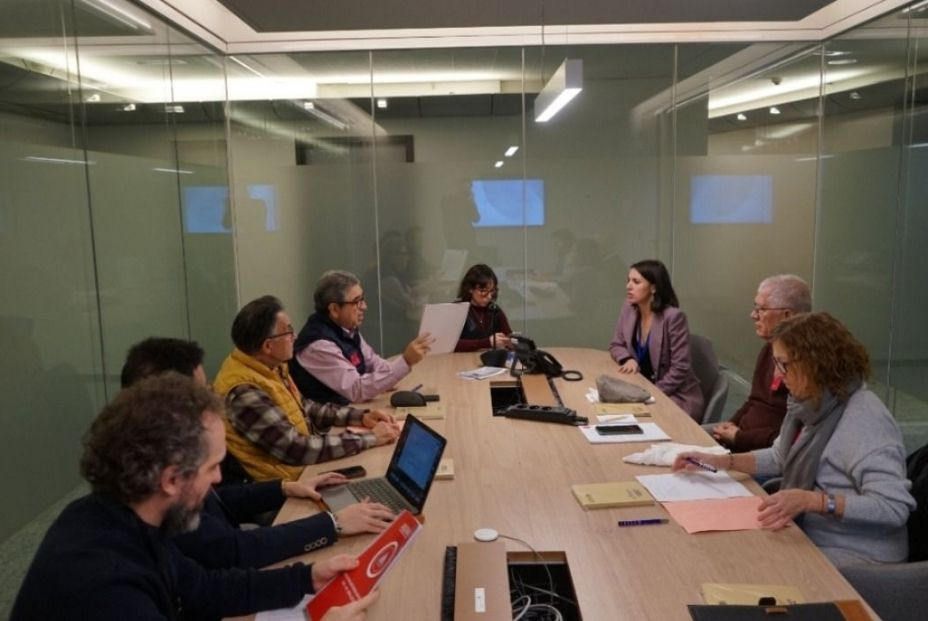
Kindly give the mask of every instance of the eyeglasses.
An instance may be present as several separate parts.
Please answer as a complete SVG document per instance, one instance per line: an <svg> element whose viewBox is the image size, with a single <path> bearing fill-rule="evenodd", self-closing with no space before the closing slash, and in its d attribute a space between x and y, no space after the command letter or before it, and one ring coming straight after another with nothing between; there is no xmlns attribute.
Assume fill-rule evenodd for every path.
<svg viewBox="0 0 928 621"><path fill-rule="evenodd" d="M494 286L490 285L481 285L475 287L474 290L479 292L483 294L492 294L497 292L498 288Z"/></svg>
<svg viewBox="0 0 928 621"><path fill-rule="evenodd" d="M341 302L338 304L342 306L348 305L352 305L358 307L366 302L365 296L363 294L357 298L353 300Z"/></svg>
<svg viewBox="0 0 928 621"><path fill-rule="evenodd" d="M283 332L279 333L273 334L267 337L267 339L274 339L284 337L291 337L295 335L295 331L292 325L288 325L287 330Z"/></svg>
<svg viewBox="0 0 928 621"><path fill-rule="evenodd" d="M762 307L754 304L751 311L751 315L759 315L764 312L777 311L784 311L789 309L785 307Z"/></svg>
<svg viewBox="0 0 928 621"><path fill-rule="evenodd" d="M781 375L786 375L791 365L796 360L785 361L787 360L781 360L775 357L773 358L775 367Z"/></svg>

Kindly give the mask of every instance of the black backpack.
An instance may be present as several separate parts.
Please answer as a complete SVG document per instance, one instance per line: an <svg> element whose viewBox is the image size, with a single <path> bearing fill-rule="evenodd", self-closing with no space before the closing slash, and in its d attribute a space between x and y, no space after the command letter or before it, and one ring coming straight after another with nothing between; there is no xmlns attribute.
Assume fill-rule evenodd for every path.
<svg viewBox="0 0 928 621"><path fill-rule="evenodd" d="M911 454L906 460L907 470L907 476L913 484L910 491L917 503L916 509L910 514L907 524L909 543L909 562L928 560L928 445L925 445Z"/></svg>

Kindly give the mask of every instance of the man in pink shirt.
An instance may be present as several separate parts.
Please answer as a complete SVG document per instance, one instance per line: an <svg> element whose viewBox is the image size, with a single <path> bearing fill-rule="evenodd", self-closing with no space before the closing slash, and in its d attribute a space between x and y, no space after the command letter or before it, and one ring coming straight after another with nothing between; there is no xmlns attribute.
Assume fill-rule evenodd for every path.
<svg viewBox="0 0 928 621"><path fill-rule="evenodd" d="M359 331L367 307L363 290L357 277L348 272L333 270L324 273L317 284L314 294L315 311L310 315L298 336L294 346L295 355L289 362L291 375L303 395L316 402L346 404L367 401L393 386L410 372L411 367L424 358L434 340L429 334L421 335L408 344L401 356L386 360L380 357L363 338Z"/></svg>

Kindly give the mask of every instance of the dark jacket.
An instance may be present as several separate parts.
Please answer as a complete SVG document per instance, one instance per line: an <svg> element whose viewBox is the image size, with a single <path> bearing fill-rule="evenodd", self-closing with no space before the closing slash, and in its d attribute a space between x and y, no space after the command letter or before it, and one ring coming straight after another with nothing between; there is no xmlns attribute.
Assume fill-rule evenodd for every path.
<svg viewBox="0 0 928 621"><path fill-rule="evenodd" d="M98 621L148 621L183 618L198 619L243 615L262 610L293 606L312 589L310 567L300 563L283 569L263 571L234 569L209 572L182 554L160 530L145 523L127 506L97 494L90 494L71 503L53 523L39 547L14 603L11 621L93 620Z"/></svg>
<svg viewBox="0 0 928 621"><path fill-rule="evenodd" d="M294 344L294 355L288 363L290 373L300 392L304 397L320 403L335 403L341 405L349 404L348 399L330 388L302 367L297 359L297 354L317 340L327 340L336 344L346 358L356 369L359 375L366 373L366 364L361 349L360 333L356 330L353 336L348 336L343 329L330 319L316 312L310 315L300 331Z"/></svg>
<svg viewBox="0 0 928 621"><path fill-rule="evenodd" d="M182 553L209 569L261 567L334 544L337 538L333 521L327 513L321 513L281 525L240 530L241 523L254 522L257 515L280 509L284 499L280 480L242 485L233 485L217 488L207 496L201 516L201 523L195 531L178 536L173 540Z"/></svg>
<svg viewBox="0 0 928 621"><path fill-rule="evenodd" d="M731 422L737 425L739 429L730 447L733 452L744 452L771 446L774 440L779 434L782 423L786 414L788 391L782 381L773 389L774 367L771 344L767 343L762 349L757 358L753 375L751 391L748 399L732 417Z"/></svg>

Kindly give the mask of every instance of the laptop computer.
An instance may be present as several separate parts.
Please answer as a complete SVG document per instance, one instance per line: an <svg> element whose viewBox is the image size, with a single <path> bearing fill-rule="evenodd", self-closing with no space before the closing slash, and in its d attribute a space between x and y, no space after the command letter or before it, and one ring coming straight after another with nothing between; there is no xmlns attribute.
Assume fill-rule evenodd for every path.
<svg viewBox="0 0 928 621"><path fill-rule="evenodd" d="M354 481L346 484L319 490L323 500L330 511L336 511L367 498L383 504L397 512L406 509L416 516L421 512L438 468L447 440L412 415L408 415L385 476Z"/></svg>

